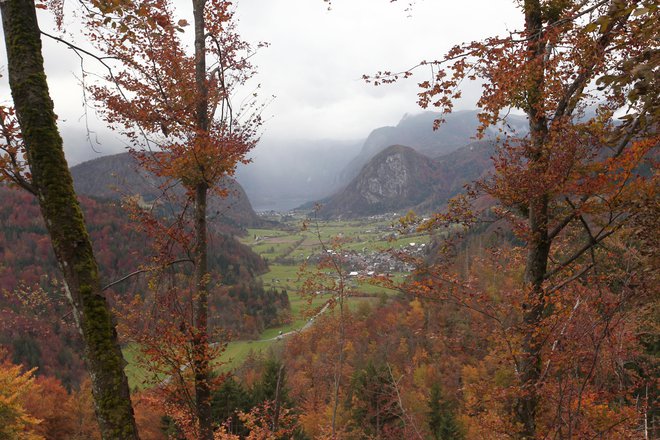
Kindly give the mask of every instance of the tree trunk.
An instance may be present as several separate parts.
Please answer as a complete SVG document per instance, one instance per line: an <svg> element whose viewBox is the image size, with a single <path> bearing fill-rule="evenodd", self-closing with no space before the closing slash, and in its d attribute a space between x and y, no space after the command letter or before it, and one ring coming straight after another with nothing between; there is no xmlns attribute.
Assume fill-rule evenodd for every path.
<svg viewBox="0 0 660 440"><path fill-rule="evenodd" d="M125 364L118 342L111 311L101 290L97 265L85 226L81 209L73 189L72 179L66 162L44 71L40 35L33 0L3 0L0 4L8 61L9 82L27 153L27 159L43 217L50 235L56 257L64 276L66 290L73 309L73 315L83 338L85 359L91 379L98 422L104 439L138 439L126 376L123 369Z"/></svg>
<svg viewBox="0 0 660 440"><path fill-rule="evenodd" d="M541 372L541 336L538 330L542 324L546 306L543 284L547 271L550 243L548 232L548 193L533 193L528 206L528 222L530 234L525 272L526 291L528 295L523 305L523 321L526 329L522 342L522 354L519 372L523 390L516 403L515 415L522 428L520 438L528 440L536 438L536 416L539 402L537 388ZM527 94L527 115L529 119L530 135L530 144L527 151L528 165L535 175L543 175L547 167L547 155L545 148L547 133L547 122L544 109L544 67L543 58L545 50L541 4L539 0L525 0L524 5L526 35L529 40L527 60L530 66Z"/></svg>
<svg viewBox="0 0 660 440"><path fill-rule="evenodd" d="M272 430L274 432L278 431L279 425L280 401L280 392L282 379L282 375L284 370L284 364L281 364L278 370L277 382L276 385L274 402L275 404L273 417Z"/></svg>
<svg viewBox="0 0 660 440"><path fill-rule="evenodd" d="M213 434L211 413L210 384L210 356L208 332L208 275L207 229L206 218L208 185L204 178L204 164L200 162L198 171L200 180L195 187L195 274L194 278L196 298L195 313L195 330L196 334L193 342L195 382L195 396L196 410L198 419L200 440L212 440ZM197 138L201 137L201 143L205 140L208 130L208 89L206 83L205 25L204 14L205 0L193 0L194 29L195 33L195 78L197 102L196 109L196 120Z"/></svg>
<svg viewBox="0 0 660 440"><path fill-rule="evenodd" d="M196 295L195 314L195 335L193 342L196 410L198 419L200 440L211 440L213 436L210 399L210 360L208 330L208 295L207 286L208 282L206 225L207 187L204 183L196 186L195 203L195 232L196 236L195 259L195 271L194 278Z"/></svg>
<svg viewBox="0 0 660 440"><path fill-rule="evenodd" d="M337 414L339 402L339 393L344 362L345 329L344 324L344 283L343 276L341 272L341 267L337 266L336 267L339 273L340 280L339 295L339 342L339 358L335 374L334 394L333 399L332 424L332 434L333 438L336 436L337 428L336 424L337 420Z"/></svg>

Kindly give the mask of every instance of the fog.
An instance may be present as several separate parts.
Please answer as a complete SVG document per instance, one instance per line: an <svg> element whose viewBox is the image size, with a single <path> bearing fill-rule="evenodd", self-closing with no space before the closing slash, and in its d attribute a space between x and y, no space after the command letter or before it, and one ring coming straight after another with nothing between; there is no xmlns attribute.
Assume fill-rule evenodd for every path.
<svg viewBox="0 0 660 440"><path fill-rule="evenodd" d="M408 1L390 4L388 0L335 0L330 12L322 0L243 0L236 2L236 14L239 20L239 30L245 39L252 42L267 41L271 46L260 51L254 59L260 70L258 79L264 97L277 96L267 111L268 121L264 139L354 139L362 137L373 127L396 123L403 113L416 111L416 80L409 80L393 86L373 87L364 83L360 76L383 69L400 70L417 64L420 60L438 57L453 44L494 34L501 34L519 25L519 17L510 0L466 0L461 2L417 1L411 11L405 11ZM80 60L60 43L44 38L44 50L47 72L57 110L68 133L84 130L85 125L80 86ZM96 155L89 146L79 145L79 139L72 139L66 146L72 163ZM99 132L102 151L120 148L121 143L113 140L91 112L91 127ZM68 14L66 28L72 33L68 38L83 46L88 46L76 30L76 16ZM52 21L46 12L39 11L43 29L50 31ZM5 102L9 95L4 74L0 89ZM183 16L188 12L187 1L177 1ZM474 94L467 98L464 107L473 106ZM86 60L87 67L93 70L93 60ZM429 71L419 71L420 78L427 76ZM6 59L2 44L2 60Z"/></svg>
<svg viewBox="0 0 660 440"><path fill-rule="evenodd" d="M321 199L330 195L340 188L344 183L339 177L350 161L361 151L363 140L295 140L284 142L270 139L263 142L253 152L254 162L239 167L236 177L245 190L255 210L260 211L270 210L283 211L298 207L306 202Z"/></svg>
<svg viewBox="0 0 660 440"><path fill-rule="evenodd" d="M245 97L258 88L262 100L270 102L264 113L265 121L261 142L253 153L254 163L238 171L239 179L271 185L278 178L294 200L299 181L287 181L288 169L308 175L307 188L320 197L325 189L332 190L331 171L358 154L362 142L374 128L397 124L403 114L421 112L416 103L417 83L430 77L430 70L419 69L413 78L392 85L375 87L364 82L361 76L382 70L403 71L423 60L438 58L453 44L497 34L519 27L520 15L510 0L418 1L408 11L408 1L391 3L387 0L334 0L330 12L323 0L243 0L235 2L238 28L244 39L253 43L268 41L269 47L260 50L253 59L259 70L258 77L241 92ZM126 144L120 134L110 129L97 117L92 102L85 102L81 81L81 60L62 44L44 37L43 51L49 83L65 144L65 152L70 165L101 156L124 151ZM66 15L66 38L85 48L92 48L81 35L77 16L71 12ZM2 44L0 90L0 99L4 104L10 102L6 74L4 44ZM473 108L480 88L474 84L469 86L456 108ZM88 84L104 71L93 59L85 59L85 68L92 73L84 78ZM48 13L40 10L39 15L42 29L56 34ZM183 18L190 14L189 1L175 0L176 11ZM328 151L340 151L339 160L328 156ZM192 33L189 27L183 37L191 41Z"/></svg>

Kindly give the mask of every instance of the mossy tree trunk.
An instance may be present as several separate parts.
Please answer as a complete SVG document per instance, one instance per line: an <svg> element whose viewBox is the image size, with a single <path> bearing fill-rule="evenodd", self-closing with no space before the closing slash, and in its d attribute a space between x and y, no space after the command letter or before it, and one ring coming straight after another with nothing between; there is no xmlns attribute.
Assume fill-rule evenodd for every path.
<svg viewBox="0 0 660 440"><path fill-rule="evenodd" d="M82 212L74 191L71 176L66 162L44 71L40 33L33 0L1 0L0 5L4 35L7 49L9 82L26 149L32 180L57 259L63 273L68 297L72 305L74 318L83 338L85 359L91 378L97 417L104 440L138 439L124 366L111 311L101 290L97 264L83 218Z"/></svg>

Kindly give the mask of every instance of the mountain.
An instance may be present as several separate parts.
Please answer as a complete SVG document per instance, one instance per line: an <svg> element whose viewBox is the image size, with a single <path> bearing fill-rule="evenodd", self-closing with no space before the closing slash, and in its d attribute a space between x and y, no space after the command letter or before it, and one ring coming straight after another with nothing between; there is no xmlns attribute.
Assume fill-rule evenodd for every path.
<svg viewBox="0 0 660 440"><path fill-rule="evenodd" d="M489 141L480 141L468 145L443 156L433 159L418 152L413 148L399 145L391 146L380 152L367 163L353 180L342 190L333 196L321 202L322 206L319 213L323 218L342 217L346 218L367 216L413 209L419 212L426 212L439 208L450 198L463 190L464 185L475 180L484 175L491 167L490 158L494 151L495 142Z"/></svg>
<svg viewBox="0 0 660 440"><path fill-rule="evenodd" d="M409 147L398 145L394 145L381 152L365 165L359 175L350 182L348 186L327 201L323 206L319 214L323 216L343 216L350 217L371 215L386 212L396 211L408 206L414 206L422 202L431 195L431 190L436 170L433 161Z"/></svg>
<svg viewBox="0 0 660 440"><path fill-rule="evenodd" d="M159 186L162 180L139 167L135 159L128 152L114 155L106 156L79 164L71 168L75 190L80 195L106 199L117 200L125 196L139 195L145 203L150 203L160 197L161 193ZM231 178L226 178L220 185L228 192L225 198L210 194L208 206L211 217L223 225L239 230L243 228L261 225L261 221L254 211L245 192L239 183ZM180 188L175 192L182 193L184 189Z"/></svg>
<svg viewBox="0 0 660 440"><path fill-rule="evenodd" d="M372 131L365 141L360 152L346 167L340 174L340 179L348 182L359 174L363 166L377 154L392 145L406 145L427 156L434 158L450 153L468 144L473 142L479 123L477 116L478 111L456 111L447 115L436 112L425 112L414 115L406 114L396 126L388 126L379 128ZM523 116L509 115L506 119L506 126L502 127L509 132L526 133L526 120ZM486 132L486 138L496 138L500 127L490 127ZM445 119L437 130L433 130L434 121L441 118Z"/></svg>
<svg viewBox="0 0 660 440"><path fill-rule="evenodd" d="M437 130L433 130L434 121L443 116L437 112L425 112L413 115L404 115L396 126L386 126L374 129L365 140L279 140L265 136L252 153L252 163L238 168L236 178L243 187L257 210L287 210L329 197L348 185L374 156L392 145L405 145L430 158L435 158L452 152L472 142L479 124L476 111L459 111L444 116L445 121ZM506 131L526 132L526 122L524 116L508 115ZM486 132L487 138L495 138L499 132L499 127L492 127Z"/></svg>
<svg viewBox="0 0 660 440"><path fill-rule="evenodd" d="M485 176L492 168L492 162L491 158L495 152L496 141L479 141L471 143L448 154L434 159L437 171L435 177L432 194L425 200L413 208L418 212L429 212L440 208L452 197L464 191L465 186Z"/></svg>

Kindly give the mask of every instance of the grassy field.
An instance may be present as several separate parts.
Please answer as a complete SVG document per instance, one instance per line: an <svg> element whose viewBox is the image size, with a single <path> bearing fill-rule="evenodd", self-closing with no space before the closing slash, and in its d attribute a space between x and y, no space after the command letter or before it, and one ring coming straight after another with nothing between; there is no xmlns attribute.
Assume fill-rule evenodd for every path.
<svg viewBox="0 0 660 440"><path fill-rule="evenodd" d="M227 372L235 369L241 366L251 353L256 353L263 352L275 347L278 343L282 345L283 341L274 341L258 340L256 341L238 341L230 342L219 361L223 364L219 366L218 370L222 372Z"/></svg>
<svg viewBox="0 0 660 440"><path fill-rule="evenodd" d="M420 244L429 242L428 236L417 234L402 236L398 234L390 221L384 220L372 222L366 220L343 222L336 221L312 223L303 231L301 219L284 225L281 229L249 229L247 235L240 239L269 262L269 271L260 277L265 288L286 289L291 306L291 323L267 329L255 340L240 340L230 342L219 360L222 364L219 370L226 371L236 368L252 353L262 352L283 343L276 338L279 334L301 329L310 317L311 310L319 310L330 297L326 295L315 297L311 303L299 293L302 282L299 276L300 266L308 257L323 252L322 242L329 248L333 239L339 237L342 241L342 249L347 251L366 252L380 251L390 249L399 249L413 243ZM380 296L396 294L394 291L362 281L357 281L352 289L368 297L350 298L348 307L353 309L363 302L376 302ZM131 388L141 387L146 377L137 362L138 347L129 345L123 351L128 364L126 371ZM393 273L395 279L402 280L406 274ZM279 261L285 261L290 264L283 264Z"/></svg>
<svg viewBox="0 0 660 440"><path fill-rule="evenodd" d="M139 357L142 355L138 345L131 343L122 348L122 353L127 363L125 370L129 384L129 388L132 390L137 389L142 389L149 386L150 384L154 382L154 378L147 373L138 362ZM158 377L159 381L165 378L164 377Z"/></svg>

